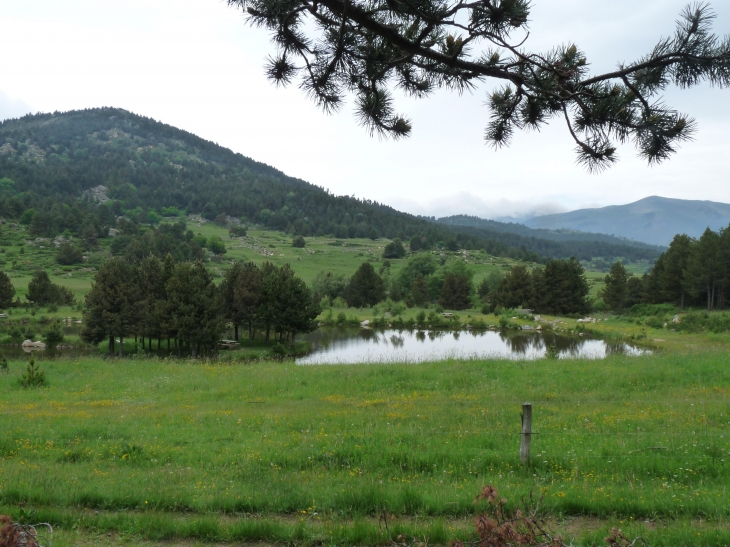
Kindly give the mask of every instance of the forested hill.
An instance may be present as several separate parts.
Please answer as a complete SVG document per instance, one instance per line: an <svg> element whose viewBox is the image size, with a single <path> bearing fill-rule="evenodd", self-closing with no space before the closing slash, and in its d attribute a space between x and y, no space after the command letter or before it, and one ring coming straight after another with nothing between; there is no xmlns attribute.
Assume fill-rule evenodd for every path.
<svg viewBox="0 0 730 547"><path fill-rule="evenodd" d="M667 248L634 240L601 233L584 232L573 229L549 229L531 228L523 224L501 222L468 215L456 215L437 219L438 223L450 226L465 226L482 229L494 232L516 234L521 236L562 242L585 241L599 242L622 246L629 246L661 252Z"/></svg>
<svg viewBox="0 0 730 547"><path fill-rule="evenodd" d="M62 113L30 115L0 123L0 182L0 215L15 219L24 215L35 235L51 236L66 230L78 235L91 231L102 237L121 215L140 223L152 223L161 216L178 212L198 213L211 220L225 216L304 236L331 234L339 238L356 237L417 239L419 249L439 244L470 249L482 248L495 255L529 259L576 256L628 256L624 246L606 253L583 246L575 248L568 242L555 246L553 242L483 230L437 224L371 201L333 195L321 188L288 176L273 168L182 130L120 109L102 108ZM95 194L104 204L81 200L84 192L102 185L108 189L107 196ZM650 252L643 258L653 258L654 252Z"/></svg>

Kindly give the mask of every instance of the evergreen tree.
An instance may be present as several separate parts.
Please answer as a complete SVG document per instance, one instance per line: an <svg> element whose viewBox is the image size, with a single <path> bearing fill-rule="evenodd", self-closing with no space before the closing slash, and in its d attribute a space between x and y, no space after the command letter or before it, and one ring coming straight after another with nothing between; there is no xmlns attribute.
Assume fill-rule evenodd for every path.
<svg viewBox="0 0 730 547"><path fill-rule="evenodd" d="M108 260L101 265L95 276L95 280L85 298L84 319L84 324L81 331L81 339L86 343L97 344L108 337L109 343L109 354L113 356L115 349L115 336L120 338L119 355L123 356L123 343L125 335L133 331L135 323L138 318L139 286L137 279L137 272L133 265L121 258L116 257Z"/></svg>
<svg viewBox="0 0 730 547"><path fill-rule="evenodd" d="M157 312L159 303L165 301L165 281L162 262L155 255L150 255L139 264L139 314L140 320L138 326L142 341L142 347L145 348L145 337L149 338L149 345L148 349L152 350L152 336L158 337L158 346L162 334L162 330Z"/></svg>
<svg viewBox="0 0 730 547"><path fill-rule="evenodd" d="M685 291L683 282L684 272L687 268L692 244L691 240L687 235L681 234L674 237L667 251L663 256L662 265L663 270L662 275L662 301L678 302L681 308L684 309Z"/></svg>
<svg viewBox="0 0 730 547"><path fill-rule="evenodd" d="M234 328L234 339L238 342L239 336L239 327L242 321L235 297L235 287L239 277L243 270L243 266L240 262L234 261L230 268L224 272L223 279L219 286L219 292L223 308L223 314L226 320L232 324Z"/></svg>
<svg viewBox="0 0 730 547"><path fill-rule="evenodd" d="M279 321L279 311L277 296L282 289L282 277L279 268L267 261L262 264L261 268L260 303L256 311L256 324L265 331L265 342L267 346L269 342L271 330L275 329L276 325Z"/></svg>
<svg viewBox="0 0 730 547"><path fill-rule="evenodd" d="M44 270L36 270L33 275L28 285L27 300L39 305L58 304L71 304L74 300L74 296L70 289L51 282L47 272Z"/></svg>
<svg viewBox="0 0 730 547"><path fill-rule="evenodd" d="M603 299L612 311L619 312L624 310L627 302L628 293L627 280L627 275L624 267L622 263L618 261L613 264L609 273L605 278L605 287L603 291Z"/></svg>
<svg viewBox="0 0 730 547"><path fill-rule="evenodd" d="M720 283L723 277L721 269L722 263L720 256L720 235L707 228L698 241L691 247L686 269L683 278L683 285L686 291L695 298L699 298L704 293L706 300L707 311L714 309L716 297L719 293Z"/></svg>
<svg viewBox="0 0 730 547"><path fill-rule="evenodd" d="M471 290L470 284L466 276L462 275L457 275L453 273L447 273L444 280L441 298L438 303L446 309L459 310L467 309L471 307L471 300L470 296Z"/></svg>
<svg viewBox="0 0 730 547"><path fill-rule="evenodd" d="M533 300L532 295L530 274L526 266L520 264L512 267L502 281L495 295L495 305L505 308L520 308L524 305L528 305Z"/></svg>
<svg viewBox="0 0 730 547"><path fill-rule="evenodd" d="M253 331L259 307L261 303L263 277L262 272L254 262L248 262L243 265L240 273L237 277L235 282L233 296L235 303L233 307L236 313L235 317L239 320L241 324L246 325L249 333L249 340L253 340Z"/></svg>
<svg viewBox="0 0 730 547"><path fill-rule="evenodd" d="M81 251L70 242L67 241L61 244L56 255L56 262L63 265L72 265L81 263L83 259Z"/></svg>
<svg viewBox="0 0 730 547"><path fill-rule="evenodd" d="M570 42L538 55L525 48L531 0L494 1L490 0L450 4L430 0L414 3L377 0L363 5L340 0L293 0L285 4L275 0L228 0L229 4L240 8L253 24L269 29L278 50L267 62L266 75L280 86L297 82L324 111L335 111L354 93L357 119L370 133L401 138L410 135L413 123L393 107L393 89L403 89L409 96L425 97L444 87L462 92L485 80L502 82L489 96L492 118L484 135L494 147L507 145L517 129L536 129L556 117L564 119L580 160L592 170L601 170L616 161L616 142L634 141L640 155L650 163L658 163L675 153L678 143L690 138L695 125L690 117L678 114L657 97L670 83L686 89L704 81L722 87L730 85L730 42L712 33L713 12L707 4L690 5L681 14L673 37L661 40L648 55L603 74L591 74L586 54Z"/></svg>
<svg viewBox="0 0 730 547"><path fill-rule="evenodd" d="M590 307L587 299L589 288L585 275L585 270L577 259L572 257L568 260L552 260L547 262L545 268L545 282L548 292L548 312L562 315L575 313L584 314L588 312Z"/></svg>
<svg viewBox="0 0 730 547"><path fill-rule="evenodd" d="M430 298L430 295L424 278L421 273L416 273L411 284L408 301L412 306L422 306L428 302Z"/></svg>
<svg viewBox="0 0 730 547"><path fill-rule="evenodd" d="M401 258L405 257L406 253L405 249L400 239L396 238L391 242L386 245L383 252L382 257L386 259Z"/></svg>
<svg viewBox="0 0 730 547"><path fill-rule="evenodd" d="M225 325L216 288L202 263L198 261L194 264L184 263L177 264L165 287L167 297L166 306L172 326L178 339L178 353L182 351L183 344L187 343L193 356L197 357L203 350L214 351Z"/></svg>
<svg viewBox="0 0 730 547"><path fill-rule="evenodd" d="M631 309L632 306L639 304L645 301L645 279L634 276L629 276L627 280L626 289L626 300L625 305L627 309Z"/></svg>
<svg viewBox="0 0 730 547"><path fill-rule="evenodd" d="M9 277L4 271L0 271L0 309L6 309L12 306L13 301L13 297L15 293L15 289Z"/></svg>
<svg viewBox="0 0 730 547"><path fill-rule="evenodd" d="M284 275L285 280L280 297L282 304L281 316L283 320L280 326L282 332L290 333L293 346L296 334L311 332L317 328L316 318L321 311L319 303L313 301L311 292L302 279L292 275Z"/></svg>
<svg viewBox="0 0 730 547"><path fill-rule="evenodd" d="M357 308L369 306L373 306L385 298L385 288L382 278L375 271L371 263L365 261L358 269L352 277L348 285L346 299L349 305Z"/></svg>
<svg viewBox="0 0 730 547"><path fill-rule="evenodd" d="M537 312L541 313L550 312L551 300L551 295L546 276L546 269L541 267L535 267L530 274L530 292L531 298L528 303L530 308Z"/></svg>
<svg viewBox="0 0 730 547"><path fill-rule="evenodd" d="M666 255L664 252L656 261L653 266L647 277L645 285L645 299L647 303L657 304L665 301L665 293L664 289L665 285ZM682 294L686 293L683 286L682 288ZM682 306L684 303L684 299L682 299Z"/></svg>

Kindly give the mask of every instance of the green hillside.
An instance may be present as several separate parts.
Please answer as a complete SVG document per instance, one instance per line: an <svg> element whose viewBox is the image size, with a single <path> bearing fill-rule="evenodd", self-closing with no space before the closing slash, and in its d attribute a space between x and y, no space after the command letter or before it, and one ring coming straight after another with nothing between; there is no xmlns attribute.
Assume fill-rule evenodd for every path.
<svg viewBox="0 0 730 547"><path fill-rule="evenodd" d="M418 240L419 248L481 249L492 255L533 260L577 256L585 260L598 256L653 259L657 253L650 249L635 250L619 245L609 248L583 242L555 242L492 230L438 224L371 201L333 195L324 189L286 175L277 170L177 128L120 109L106 108L33 115L0 123L0 197L0 215L14 220L25 216L32 236L53 237L65 230L78 237L105 238L121 215L141 224L157 222L162 215L197 214L208 220L220 218L293 234L321 237Z"/></svg>

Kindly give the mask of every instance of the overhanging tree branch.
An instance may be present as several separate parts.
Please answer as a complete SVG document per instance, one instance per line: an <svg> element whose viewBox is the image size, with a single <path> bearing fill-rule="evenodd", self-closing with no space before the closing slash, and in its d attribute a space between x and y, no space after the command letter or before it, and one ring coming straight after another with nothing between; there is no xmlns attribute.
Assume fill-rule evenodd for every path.
<svg viewBox="0 0 730 547"><path fill-rule="evenodd" d="M609 73L590 76L586 56L572 43L543 54L523 50L528 39L530 0L484 0L450 3L445 0L226 0L247 13L251 23L270 29L279 54L268 62L267 75L280 85L287 85L299 76L301 86L326 112L338 109L347 94L354 94L357 118L371 133L399 138L411 134L411 121L394 111L392 92L396 87L420 99L442 87L463 91L492 78L507 85L489 94L493 116L484 137L497 148L508 143L514 129L537 127L556 116L565 117L572 136L578 144L578 161L592 171L601 171L615 161L615 141L633 139L640 155L652 164L670 157L679 142L691 139L695 122L652 99L671 84L686 88L705 82L722 87L730 86L730 36L722 40L710 31L715 16L707 3L692 4L682 12L673 37L660 40L649 55ZM523 39L511 39L519 31ZM306 21L315 22L315 31Z"/></svg>

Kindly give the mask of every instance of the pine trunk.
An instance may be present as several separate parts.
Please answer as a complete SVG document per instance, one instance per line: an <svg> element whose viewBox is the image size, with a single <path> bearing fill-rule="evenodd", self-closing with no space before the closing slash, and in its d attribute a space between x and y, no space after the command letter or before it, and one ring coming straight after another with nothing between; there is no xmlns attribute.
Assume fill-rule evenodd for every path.
<svg viewBox="0 0 730 547"><path fill-rule="evenodd" d="M113 333L109 335L109 354L110 356L114 356L115 352L115 338Z"/></svg>

